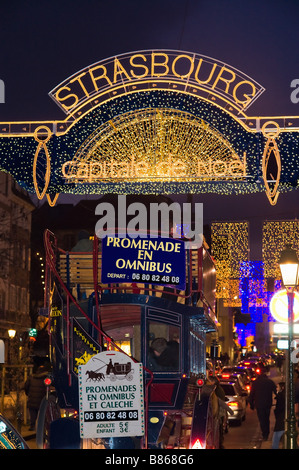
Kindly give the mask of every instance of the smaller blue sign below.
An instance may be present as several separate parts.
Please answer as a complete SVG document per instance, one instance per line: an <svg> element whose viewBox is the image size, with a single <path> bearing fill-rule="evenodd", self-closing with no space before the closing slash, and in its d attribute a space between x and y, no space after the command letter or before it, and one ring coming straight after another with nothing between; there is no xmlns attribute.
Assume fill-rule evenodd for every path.
<svg viewBox="0 0 299 470"><path fill-rule="evenodd" d="M185 247L183 241L170 238L127 238L112 237L106 236L102 241L102 283L144 283L164 285L168 285L181 290L185 290L186 286L186 267Z"/></svg>

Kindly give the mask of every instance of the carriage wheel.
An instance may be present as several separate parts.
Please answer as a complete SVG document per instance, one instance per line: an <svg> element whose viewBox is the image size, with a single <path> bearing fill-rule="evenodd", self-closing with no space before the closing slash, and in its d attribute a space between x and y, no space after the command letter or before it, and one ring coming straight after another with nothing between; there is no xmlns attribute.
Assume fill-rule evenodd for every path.
<svg viewBox="0 0 299 470"><path fill-rule="evenodd" d="M127 380L131 381L133 379L133 375L134 374L130 373L126 376Z"/></svg>
<svg viewBox="0 0 299 470"><path fill-rule="evenodd" d="M192 419L191 431L190 440L190 445L194 448L201 448L212 449L219 448L219 428L217 416L214 416L212 402L210 394L202 394L201 399L195 401Z"/></svg>
<svg viewBox="0 0 299 470"><path fill-rule="evenodd" d="M110 375L110 380L112 381L116 381L116 377L114 373L110 373L109 377Z"/></svg>
<svg viewBox="0 0 299 470"><path fill-rule="evenodd" d="M57 397L53 395L49 395L48 397L44 397L41 403L38 415L37 422L36 441L38 449L46 449L50 448L50 427L51 423L61 417L60 408L58 402Z"/></svg>

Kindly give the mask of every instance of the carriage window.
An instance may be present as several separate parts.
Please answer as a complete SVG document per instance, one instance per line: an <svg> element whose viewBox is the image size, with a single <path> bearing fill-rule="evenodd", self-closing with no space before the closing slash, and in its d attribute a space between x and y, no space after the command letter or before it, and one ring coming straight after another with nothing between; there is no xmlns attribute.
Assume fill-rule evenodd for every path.
<svg viewBox="0 0 299 470"><path fill-rule="evenodd" d="M107 331L107 333L120 348L126 353L135 359L140 362L141 358L140 347L140 325L134 325L130 326L112 329Z"/></svg>
<svg viewBox="0 0 299 470"><path fill-rule="evenodd" d="M180 366L180 328L172 325L155 322L149 322L148 327L147 361L147 367L153 371L174 371L179 370Z"/></svg>

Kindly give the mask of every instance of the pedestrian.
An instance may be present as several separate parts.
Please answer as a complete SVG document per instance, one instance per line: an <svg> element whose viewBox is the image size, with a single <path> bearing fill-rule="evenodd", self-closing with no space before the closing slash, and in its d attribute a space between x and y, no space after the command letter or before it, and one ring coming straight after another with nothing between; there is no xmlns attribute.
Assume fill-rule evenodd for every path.
<svg viewBox="0 0 299 470"><path fill-rule="evenodd" d="M273 398L273 394L277 393L275 384L266 374L266 368L261 365L261 373L253 383L249 397L249 403L251 409L256 409L258 418L260 425L262 433L263 440L267 440L269 436L270 426L270 414L272 403Z"/></svg>
<svg viewBox="0 0 299 470"><path fill-rule="evenodd" d="M276 406L274 411L275 417L275 423L273 436L272 441L272 449L278 449L281 438L285 431L285 383L281 381L278 385L278 392L276 398Z"/></svg>
<svg viewBox="0 0 299 470"><path fill-rule="evenodd" d="M281 374L281 370L283 363L283 358L281 354L278 354L276 358L276 366L278 369Z"/></svg>
<svg viewBox="0 0 299 470"><path fill-rule="evenodd" d="M27 406L28 406L30 418L30 426L29 430L35 430L35 426L38 413L41 402L46 393L46 386L44 381L48 374L47 369L43 366L39 366L36 372L29 377L25 383L24 388L26 394L28 398Z"/></svg>

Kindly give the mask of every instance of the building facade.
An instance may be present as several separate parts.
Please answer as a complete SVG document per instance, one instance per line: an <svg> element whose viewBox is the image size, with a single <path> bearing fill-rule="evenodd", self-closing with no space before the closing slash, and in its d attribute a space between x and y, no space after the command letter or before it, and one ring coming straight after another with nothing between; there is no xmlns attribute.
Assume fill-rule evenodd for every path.
<svg viewBox="0 0 299 470"><path fill-rule="evenodd" d="M0 171L0 253L1 257L0 270L0 338L6 342L9 340L8 329L16 330L19 336L31 326L29 303L30 270L31 262L31 216L34 206L27 193L14 180L9 174Z"/></svg>

